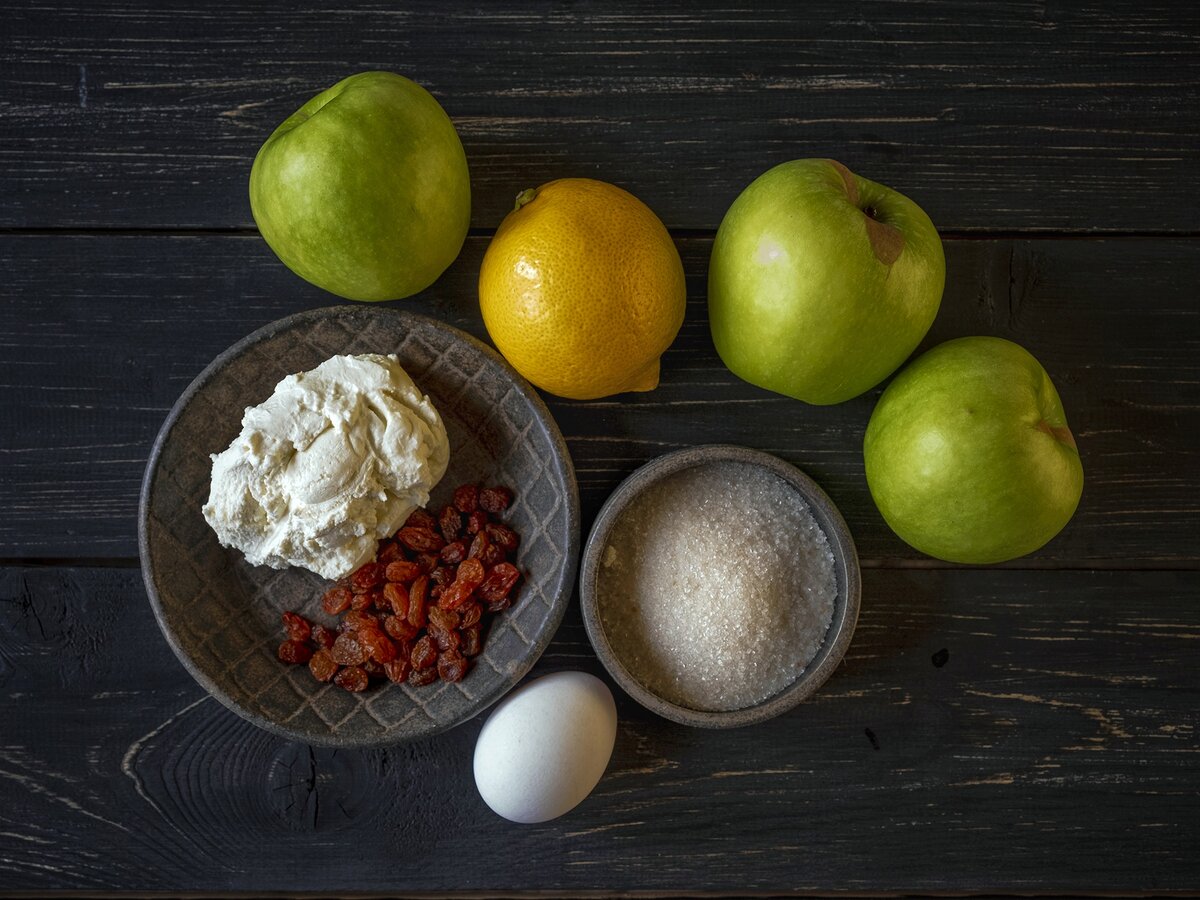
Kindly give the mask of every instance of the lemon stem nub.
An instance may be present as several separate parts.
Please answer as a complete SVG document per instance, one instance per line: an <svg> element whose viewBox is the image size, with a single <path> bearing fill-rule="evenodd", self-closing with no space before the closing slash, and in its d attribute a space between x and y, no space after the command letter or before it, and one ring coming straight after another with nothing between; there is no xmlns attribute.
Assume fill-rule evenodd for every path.
<svg viewBox="0 0 1200 900"><path fill-rule="evenodd" d="M532 188L521 191L516 197L514 207L514 211L520 209L534 199L537 194L537 189Z"/></svg>

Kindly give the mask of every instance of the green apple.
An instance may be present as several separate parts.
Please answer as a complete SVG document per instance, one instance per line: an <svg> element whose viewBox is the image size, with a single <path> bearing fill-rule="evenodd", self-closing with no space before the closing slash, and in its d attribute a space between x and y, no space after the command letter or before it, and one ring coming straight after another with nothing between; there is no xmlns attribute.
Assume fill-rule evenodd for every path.
<svg viewBox="0 0 1200 900"><path fill-rule="evenodd" d="M883 393L871 417L864 442L866 478L872 495L886 522L903 540L924 553L951 562L990 564L1032 553L1056 535L1073 516L1082 493L1084 471L1056 389L1040 363L1020 345L995 337L966 337L938 345L907 366Z"/></svg>
<svg viewBox="0 0 1200 900"><path fill-rule="evenodd" d="M365 72L346 78L309 100L274 131L258 152L251 171L249 191L252 213L266 242L290 269L319 287L349 299L373 301L403 298L430 286L458 255L467 233L470 216L470 188L466 156L452 122L435 99L417 83L390 72Z"/></svg>
<svg viewBox="0 0 1200 900"><path fill-rule="evenodd" d="M709 269L708 298L710 325L717 351L730 371L753 384L814 404L834 404L863 393L894 371L918 345L936 316L944 288L945 266L941 240L927 215L905 195L858 176L833 159L806 159L783 163L762 174L746 188L727 211L714 242Z"/></svg>

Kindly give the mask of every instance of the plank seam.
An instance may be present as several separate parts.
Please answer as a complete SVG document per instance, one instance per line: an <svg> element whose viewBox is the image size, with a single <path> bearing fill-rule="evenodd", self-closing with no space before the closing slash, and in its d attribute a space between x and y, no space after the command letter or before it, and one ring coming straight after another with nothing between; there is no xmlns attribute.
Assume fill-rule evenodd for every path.
<svg viewBox="0 0 1200 900"><path fill-rule="evenodd" d="M1194 240L1200 237L1200 231L1112 230L1089 230L1035 229L1021 230L955 229L938 231L943 241L1059 240ZM251 226L134 228L130 227L0 227L0 238L11 237L260 237L258 229ZM715 236L716 228L669 227L668 231L673 237L683 239L709 239ZM490 238L495 234L496 228L470 228L467 238Z"/></svg>
<svg viewBox="0 0 1200 900"><path fill-rule="evenodd" d="M1142 563L1117 560L1072 561L1061 563L1051 560L1026 560L1019 563L987 566L969 566L928 559L862 558L859 563L862 569L884 571L995 571L1022 572L1051 571L1078 572L1200 572L1200 560L1148 560ZM141 567L138 557L0 557L0 568L96 568L135 569Z"/></svg>

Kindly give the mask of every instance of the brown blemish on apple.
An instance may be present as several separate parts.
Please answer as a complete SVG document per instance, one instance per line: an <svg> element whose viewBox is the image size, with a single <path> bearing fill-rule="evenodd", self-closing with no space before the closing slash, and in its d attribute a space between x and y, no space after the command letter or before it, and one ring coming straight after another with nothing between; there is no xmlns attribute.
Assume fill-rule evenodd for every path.
<svg viewBox="0 0 1200 900"><path fill-rule="evenodd" d="M1035 426L1036 429L1045 433L1062 442L1067 444L1073 449L1077 450L1077 445L1073 435L1067 426L1053 426L1043 418Z"/></svg>
<svg viewBox="0 0 1200 900"><path fill-rule="evenodd" d="M859 202L859 196L856 177L846 166L835 160L828 160L841 175L849 201L852 205L857 206Z"/></svg>
<svg viewBox="0 0 1200 900"><path fill-rule="evenodd" d="M904 238L902 233L894 227L876 220L873 209L861 209L866 219L868 237L874 254L881 263L890 267L900 256L904 247ZM860 199L856 176L843 164L835 160L827 160L837 171L842 179L848 200L855 207L859 207Z"/></svg>
<svg viewBox="0 0 1200 900"><path fill-rule="evenodd" d="M867 234L875 256L882 263L890 267L900 256L904 247L904 235L895 227L878 221L868 214L864 213L867 227Z"/></svg>

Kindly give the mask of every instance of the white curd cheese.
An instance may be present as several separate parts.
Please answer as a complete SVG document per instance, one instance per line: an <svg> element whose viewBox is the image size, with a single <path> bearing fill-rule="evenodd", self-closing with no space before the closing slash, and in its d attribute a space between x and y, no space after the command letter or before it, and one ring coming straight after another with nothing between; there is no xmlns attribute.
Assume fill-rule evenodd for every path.
<svg viewBox="0 0 1200 900"><path fill-rule="evenodd" d="M210 497L202 512L223 545L240 549L251 564L275 567L300 566L333 580L374 558L378 540L392 535L414 509L427 503L430 492L445 472L450 443L438 412L399 365L396 355L334 356L314 369L284 378L265 402L245 410L241 432L224 452L214 455Z"/></svg>

